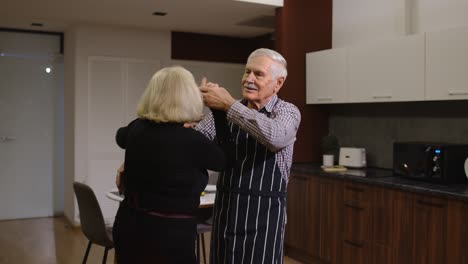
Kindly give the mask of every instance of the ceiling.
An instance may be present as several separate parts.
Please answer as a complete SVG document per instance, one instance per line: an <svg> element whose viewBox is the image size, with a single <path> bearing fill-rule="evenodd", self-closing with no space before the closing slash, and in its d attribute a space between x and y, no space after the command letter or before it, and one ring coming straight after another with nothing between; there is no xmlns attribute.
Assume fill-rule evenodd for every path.
<svg viewBox="0 0 468 264"><path fill-rule="evenodd" d="M230 0L7 0L2 3L0 10L0 27L7 28L64 32L67 28L81 24L96 24L116 26L133 27L163 31L176 31L238 37L253 37L274 32L274 16L277 6ZM155 16L151 14L156 11L167 12L167 16ZM44 27L31 26L31 23L42 23Z"/></svg>

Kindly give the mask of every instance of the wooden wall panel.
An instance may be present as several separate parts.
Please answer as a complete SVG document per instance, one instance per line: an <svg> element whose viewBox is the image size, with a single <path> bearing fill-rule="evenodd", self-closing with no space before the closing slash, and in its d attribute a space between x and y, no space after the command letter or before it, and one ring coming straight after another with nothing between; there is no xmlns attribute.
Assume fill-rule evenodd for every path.
<svg viewBox="0 0 468 264"><path fill-rule="evenodd" d="M270 34L251 38L240 38L202 34L182 32L172 32L171 35L172 39L171 58L181 60L192 60L203 61L220 62L245 63L249 54L254 50L261 47L269 48L273 48L273 41Z"/></svg>
<svg viewBox="0 0 468 264"><path fill-rule="evenodd" d="M328 132L328 112L326 106L306 105L305 53L332 48L332 0L285 0L283 8L277 8L276 17L275 48L278 52L282 53L288 62L288 78L280 92L280 97L296 105L301 110L302 120L295 146L294 157L294 162L321 162L320 138Z"/></svg>

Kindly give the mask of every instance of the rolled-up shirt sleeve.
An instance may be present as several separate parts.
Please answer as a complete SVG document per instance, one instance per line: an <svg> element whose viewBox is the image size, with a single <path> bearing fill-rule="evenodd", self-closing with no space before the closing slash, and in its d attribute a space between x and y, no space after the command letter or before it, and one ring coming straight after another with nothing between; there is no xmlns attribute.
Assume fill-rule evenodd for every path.
<svg viewBox="0 0 468 264"><path fill-rule="evenodd" d="M216 132L213 115L211 111L209 111L205 117L195 126L195 130L199 131L201 133L206 136L209 140L214 140L215 136L216 136Z"/></svg>
<svg viewBox="0 0 468 264"><path fill-rule="evenodd" d="M269 116L268 116L260 111L248 108L239 101L236 101L230 108L227 113L227 119L233 123L238 125L271 151L276 152L294 143L301 119L300 113L297 107L292 104L282 101L279 106L275 106Z"/></svg>

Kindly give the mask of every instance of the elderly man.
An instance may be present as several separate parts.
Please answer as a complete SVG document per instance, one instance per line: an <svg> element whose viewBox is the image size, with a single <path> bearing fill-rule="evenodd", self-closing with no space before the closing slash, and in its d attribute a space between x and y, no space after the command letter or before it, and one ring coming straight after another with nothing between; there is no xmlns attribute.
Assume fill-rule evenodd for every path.
<svg viewBox="0 0 468 264"><path fill-rule="evenodd" d="M286 190L292 159L294 144L301 117L297 107L278 98L277 94L283 85L287 75L285 59L278 52L268 49L258 49L249 55L241 83L243 99L237 102L224 88L214 83L202 81L201 89L205 105L211 108L215 114L208 114L195 128L212 140L217 140L222 146L228 158L229 167L220 175L217 185L217 192L214 211L210 262L214 264L220 263L283 263L283 243L286 214Z"/></svg>

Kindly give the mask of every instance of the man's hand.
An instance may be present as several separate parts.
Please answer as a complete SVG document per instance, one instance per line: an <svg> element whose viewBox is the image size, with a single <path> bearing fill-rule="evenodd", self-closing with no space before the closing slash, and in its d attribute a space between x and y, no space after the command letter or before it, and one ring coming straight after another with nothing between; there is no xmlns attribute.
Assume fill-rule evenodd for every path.
<svg viewBox="0 0 468 264"><path fill-rule="evenodd" d="M122 164L117 171L116 180L116 185L118 189L121 194L124 192L124 187L122 182L121 181L121 177L124 171L124 163L122 163Z"/></svg>
<svg viewBox="0 0 468 264"><path fill-rule="evenodd" d="M207 79L204 77L202 80L200 87L205 105L210 108L219 110L228 111L231 106L235 101L235 100L229 93L225 88L221 87L215 83L207 82Z"/></svg>
<svg viewBox="0 0 468 264"><path fill-rule="evenodd" d="M184 128L193 128L191 129L195 128L196 124L197 126L197 122L191 122L189 123L184 123Z"/></svg>

